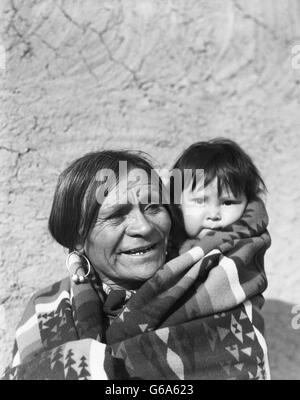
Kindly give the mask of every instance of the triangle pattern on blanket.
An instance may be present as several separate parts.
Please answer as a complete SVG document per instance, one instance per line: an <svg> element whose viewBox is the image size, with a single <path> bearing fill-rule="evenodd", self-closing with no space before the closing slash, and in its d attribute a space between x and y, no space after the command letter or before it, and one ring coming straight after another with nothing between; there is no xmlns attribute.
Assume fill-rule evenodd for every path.
<svg viewBox="0 0 300 400"><path fill-rule="evenodd" d="M250 357L252 352L252 351L251 347L249 347L247 348L241 349L242 352Z"/></svg>
<svg viewBox="0 0 300 400"><path fill-rule="evenodd" d="M63 356L62 347L60 346L58 346L55 351L52 351L51 353L50 368L53 370L55 366L57 368L59 364L62 368L64 365L63 360Z"/></svg>
<svg viewBox="0 0 300 400"><path fill-rule="evenodd" d="M148 327L148 324L139 324L139 326L142 332L145 332Z"/></svg>
<svg viewBox="0 0 300 400"><path fill-rule="evenodd" d="M251 377L249 375L250 378L258 380L264 380L266 379L266 375L264 359L262 357L262 359L257 356L256 358L257 362L257 369L255 377L253 374Z"/></svg>
<svg viewBox="0 0 300 400"><path fill-rule="evenodd" d="M241 371L243 368L244 364L242 363L237 363L239 364L235 364L235 368L236 368Z"/></svg>
<svg viewBox="0 0 300 400"><path fill-rule="evenodd" d="M240 318L240 320L247 319L247 315L242 311L241 312L239 320Z"/></svg>
<svg viewBox="0 0 300 400"><path fill-rule="evenodd" d="M238 347L237 345L231 345L233 346L228 346L225 348L238 362L239 360L239 352Z"/></svg>
<svg viewBox="0 0 300 400"><path fill-rule="evenodd" d="M221 341L223 341L225 338L230 332L230 330L225 328L219 327L217 327L217 328L219 335Z"/></svg>
<svg viewBox="0 0 300 400"><path fill-rule="evenodd" d="M168 343L169 333L169 328L161 328L163 329L159 329L155 331L156 335L166 344Z"/></svg>
<svg viewBox="0 0 300 400"><path fill-rule="evenodd" d="M255 333L253 332L248 332L250 333L246 333L246 337L247 336L252 340L254 341L255 339Z"/></svg>
<svg viewBox="0 0 300 400"><path fill-rule="evenodd" d="M243 343L243 332L242 327L237 321L234 316L235 315L232 315L231 322L231 331L236 337L239 341Z"/></svg>
<svg viewBox="0 0 300 400"><path fill-rule="evenodd" d="M125 307L119 316L119 320L120 318L124 323L124 317L126 312L127 313L131 311L125 306Z"/></svg>

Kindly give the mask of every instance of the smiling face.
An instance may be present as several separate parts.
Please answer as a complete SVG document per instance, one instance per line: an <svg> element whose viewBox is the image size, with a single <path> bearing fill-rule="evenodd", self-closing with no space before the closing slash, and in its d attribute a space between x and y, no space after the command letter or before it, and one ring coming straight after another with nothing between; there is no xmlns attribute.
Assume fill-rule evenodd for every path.
<svg viewBox="0 0 300 400"><path fill-rule="evenodd" d="M183 216L186 233L190 237L203 237L208 231L221 229L231 224L241 218L247 204L246 196L243 194L237 197L233 195L233 193L224 189L220 195L218 192L218 182L216 177L211 183L206 186L197 190L192 191L190 187L183 191L181 207Z"/></svg>
<svg viewBox="0 0 300 400"><path fill-rule="evenodd" d="M156 185L152 186L148 183L148 176L142 176L131 169L129 176L130 183L127 190L122 189L127 177L122 179L115 188L110 191L100 208L96 222L88 236L84 248L86 254L103 281L111 286L118 286L128 289L135 289L143 282L148 279L164 264L168 238L171 226L171 221L168 211L159 202L159 190ZM152 203L148 202L150 192Z"/></svg>

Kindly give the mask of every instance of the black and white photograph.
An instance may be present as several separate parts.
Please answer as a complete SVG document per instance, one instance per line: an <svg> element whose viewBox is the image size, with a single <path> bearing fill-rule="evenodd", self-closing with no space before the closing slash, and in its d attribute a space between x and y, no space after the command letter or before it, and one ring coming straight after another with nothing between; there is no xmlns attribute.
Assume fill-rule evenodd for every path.
<svg viewBox="0 0 300 400"><path fill-rule="evenodd" d="M103 394L111 396L200 395L195 381L228 380L300 380L300 32L300 0L0 0L0 380L106 380Z"/></svg>

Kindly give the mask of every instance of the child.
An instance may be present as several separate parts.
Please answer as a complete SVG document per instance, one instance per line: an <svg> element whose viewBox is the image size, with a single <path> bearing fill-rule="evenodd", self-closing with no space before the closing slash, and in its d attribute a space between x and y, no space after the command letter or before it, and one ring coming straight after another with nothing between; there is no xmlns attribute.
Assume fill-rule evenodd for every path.
<svg viewBox="0 0 300 400"><path fill-rule="evenodd" d="M178 206L178 215L184 228L185 234L182 234L182 225L175 234L175 242L181 243L181 253L189 249L195 242L190 240L183 242L186 238L201 239L209 233L222 230L240 219L243 215L248 203L256 200L267 190L264 182L250 157L233 141L226 139L214 139L195 143L185 150L175 163L173 170L177 169L181 171L181 200ZM192 171L192 179L184 183L184 173L187 169ZM197 176L201 178L201 173L196 174L196 170L203 171L202 178L197 183ZM174 194L174 183L169 187Z"/></svg>

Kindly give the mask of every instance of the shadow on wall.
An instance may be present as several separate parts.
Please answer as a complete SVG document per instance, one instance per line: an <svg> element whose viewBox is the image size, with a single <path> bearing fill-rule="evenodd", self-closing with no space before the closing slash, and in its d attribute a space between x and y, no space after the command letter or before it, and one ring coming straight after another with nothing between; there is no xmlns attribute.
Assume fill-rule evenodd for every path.
<svg viewBox="0 0 300 400"><path fill-rule="evenodd" d="M265 319L266 329L266 335L268 346L271 375L272 380L287 380L291 379L300 380L300 304L297 308L297 314L295 309L295 305L276 300L268 299L263 308L262 313ZM291 313L293 309L295 313Z"/></svg>

